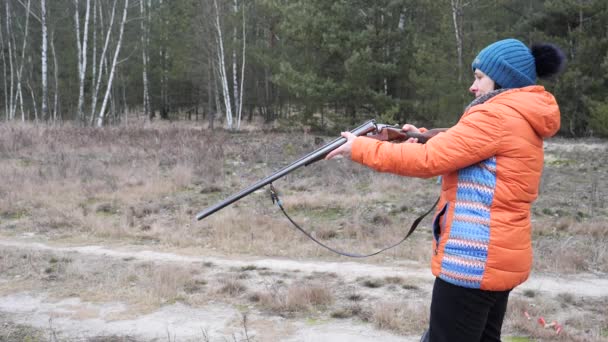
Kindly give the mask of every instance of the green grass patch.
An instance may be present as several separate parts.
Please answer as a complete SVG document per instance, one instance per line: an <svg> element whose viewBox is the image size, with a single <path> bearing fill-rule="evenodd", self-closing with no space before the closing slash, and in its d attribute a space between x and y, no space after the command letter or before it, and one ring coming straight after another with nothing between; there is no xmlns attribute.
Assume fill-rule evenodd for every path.
<svg viewBox="0 0 608 342"><path fill-rule="evenodd" d="M312 317L307 317L306 320L306 324L311 326L315 326L325 324L329 322L329 320Z"/></svg>
<svg viewBox="0 0 608 342"><path fill-rule="evenodd" d="M8 210L1 213L0 214L0 219L11 220L18 220L24 218L28 216L28 211L24 209L14 209L12 210Z"/></svg>
<svg viewBox="0 0 608 342"><path fill-rule="evenodd" d="M241 267L240 270L243 271L253 271L258 269L258 267L254 265L248 265Z"/></svg>
<svg viewBox="0 0 608 342"><path fill-rule="evenodd" d="M525 289L527 290L524 290L523 294L525 297L532 298L536 297L537 294L535 290L529 289Z"/></svg>
<svg viewBox="0 0 608 342"><path fill-rule="evenodd" d="M341 218L343 215L344 211L345 210L341 208L332 207L328 208L321 208L313 210L312 213L316 218L328 220L335 220Z"/></svg>
<svg viewBox="0 0 608 342"><path fill-rule="evenodd" d="M369 279L364 279L361 283L362 286L369 288L379 288L383 286L384 284L384 282L380 279L373 278Z"/></svg>
<svg viewBox="0 0 608 342"><path fill-rule="evenodd" d="M21 158L20 158L17 163L17 165L25 168L30 166L33 165L33 161L31 159Z"/></svg>
<svg viewBox="0 0 608 342"><path fill-rule="evenodd" d="M119 207L114 203L102 203L98 205L97 205L95 209L96 214L102 216L109 216L116 215L121 212L120 211Z"/></svg>
<svg viewBox="0 0 608 342"><path fill-rule="evenodd" d="M5 322L1 323L2 327L0 330L0 342L20 341L27 342L47 341L48 332L33 327L28 325L16 324L12 322Z"/></svg>
<svg viewBox="0 0 608 342"><path fill-rule="evenodd" d="M504 342L529 342L533 341L529 338L527 337L511 336L513 337L506 337L504 338Z"/></svg>
<svg viewBox="0 0 608 342"><path fill-rule="evenodd" d="M345 214L346 209L337 207L315 207L303 206L299 205L289 209L289 211L294 212L300 213L313 218L321 220L328 221L336 220L342 218Z"/></svg>
<svg viewBox="0 0 608 342"><path fill-rule="evenodd" d="M575 160L567 159L553 159L555 160L550 160L546 162L547 165L554 166L569 166L577 163L576 162Z"/></svg>

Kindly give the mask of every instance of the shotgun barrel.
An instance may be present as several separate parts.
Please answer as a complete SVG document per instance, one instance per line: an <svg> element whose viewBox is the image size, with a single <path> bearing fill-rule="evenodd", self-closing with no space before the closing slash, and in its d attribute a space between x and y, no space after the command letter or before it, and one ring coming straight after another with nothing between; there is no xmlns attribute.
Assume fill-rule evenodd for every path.
<svg viewBox="0 0 608 342"><path fill-rule="evenodd" d="M317 161L322 159L330 152L347 142L346 138L340 137L326 144L285 167L277 171L271 175L244 189L239 192L232 195L222 201L203 210L196 215L196 219L200 220L218 211L257 190L271 183L276 180L301 167L309 165ZM364 123L350 132L357 136L365 135L371 132L377 131L377 123L373 119Z"/></svg>

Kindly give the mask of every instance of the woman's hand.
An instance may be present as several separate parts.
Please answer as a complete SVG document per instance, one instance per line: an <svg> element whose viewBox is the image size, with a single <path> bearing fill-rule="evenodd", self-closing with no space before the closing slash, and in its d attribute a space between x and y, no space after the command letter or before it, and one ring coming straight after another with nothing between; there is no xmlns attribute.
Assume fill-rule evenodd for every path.
<svg viewBox="0 0 608 342"><path fill-rule="evenodd" d="M402 128L403 131L407 133L407 132L412 133L420 133L420 131L416 126L409 124L405 124ZM406 140L405 143L417 143L419 139L415 138L410 138Z"/></svg>
<svg viewBox="0 0 608 342"><path fill-rule="evenodd" d="M356 137L355 135L349 132L343 132L342 131L341 136L347 139L347 142L336 149L327 154L327 155L324 160L328 160L333 158L339 156L345 157L350 159L351 158L351 154L352 146L353 142Z"/></svg>

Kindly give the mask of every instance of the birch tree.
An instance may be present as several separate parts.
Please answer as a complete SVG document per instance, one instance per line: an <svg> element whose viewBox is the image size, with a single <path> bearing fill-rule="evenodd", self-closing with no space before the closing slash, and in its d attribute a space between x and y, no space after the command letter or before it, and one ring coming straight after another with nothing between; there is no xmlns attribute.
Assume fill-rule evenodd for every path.
<svg viewBox="0 0 608 342"><path fill-rule="evenodd" d="M97 122L97 126L99 127L103 126L104 122L106 108L112 87L113 80L122 43L124 28L127 18L129 0L125 0L122 18L120 26L119 35L111 67L110 67L108 80L106 92L99 112Z"/></svg>
<svg viewBox="0 0 608 342"><path fill-rule="evenodd" d="M48 44L47 39L47 25L46 0L40 0L41 8L41 17L40 15L41 23L42 38L41 49L41 79L42 87L41 110L41 115L44 121L49 119L48 106L48 99L47 60L47 48Z"/></svg>
<svg viewBox="0 0 608 342"><path fill-rule="evenodd" d="M98 30L97 21L99 16L101 16L101 8L98 15L98 4L97 0L93 0L93 6L92 33L93 37L92 46L92 52L91 75L91 102L90 123L91 127L95 118L95 114L97 98L97 94L95 90L95 86L97 83L97 53L98 41L97 36Z"/></svg>
<svg viewBox="0 0 608 342"><path fill-rule="evenodd" d="M236 47L237 45L236 43L237 29L235 24L234 33L235 41L233 53L233 77L235 86L234 87L235 109L237 113L237 119L236 130L240 129L242 115L243 99L243 92L245 68L246 54L246 31L245 10L245 6L243 3L242 8L242 59L241 68L240 91L238 88L237 75L238 75L236 67L237 63ZM234 10L236 14L238 11L238 5L237 0L234 0Z"/></svg>
<svg viewBox="0 0 608 342"><path fill-rule="evenodd" d="M233 74L232 72L233 90L234 102L237 122L236 125L236 129L238 130L240 126L239 107L240 106L239 99L239 90L238 71L237 66L238 62L237 55L237 40L238 30L236 25L234 25L233 32L232 63ZM233 10L236 18L238 11L238 0L233 0Z"/></svg>
<svg viewBox="0 0 608 342"><path fill-rule="evenodd" d="M22 119L24 121L23 98L21 89L21 84L25 83L30 93L30 97L35 120L39 120L38 109L36 99L36 87L31 83L35 80L29 67L27 77L25 80L23 74L23 67L26 56L29 21L30 17L38 21L41 26L41 54L40 58L41 74L41 115L43 120L49 120L48 109L48 40L47 11L46 0L40 0L40 15L37 15L32 9L30 0L25 4L22 0L18 0L19 4L23 7L26 13L26 18L23 47L19 69L17 73L18 79L19 102L21 103ZM33 65L31 53L27 52L28 67Z"/></svg>
<svg viewBox="0 0 608 342"><path fill-rule="evenodd" d="M9 77L10 81L8 99L9 104L8 115L9 120L14 120L18 105L20 109L22 122L25 120L25 114L22 90L23 82L23 67L25 63L25 53L27 46L29 27L30 9L31 1L29 0L26 5L22 3L25 8L25 24L23 30L23 37L21 53L17 51L16 33L13 27L12 20L15 16L7 0L5 3L6 25L6 30L9 60Z"/></svg>
<svg viewBox="0 0 608 342"><path fill-rule="evenodd" d="M53 57L53 71L55 88L53 104L53 121L56 122L58 118L57 119L58 114L59 94L59 85L58 66L57 55L55 49L54 38L54 34L55 33L51 32L51 37L50 41L51 53Z"/></svg>
<svg viewBox="0 0 608 342"><path fill-rule="evenodd" d="M80 31L80 25L79 0L73 0L75 7L75 12L74 17L77 42L78 64L79 94L78 98L77 113L78 119L85 123L84 110L84 92L87 61L87 52L88 30L90 10L90 0L86 0L84 27L82 37Z"/></svg>
<svg viewBox="0 0 608 342"><path fill-rule="evenodd" d="M168 119L168 102L169 62L168 33L169 27L168 21L169 11L168 7L169 5L162 0L159 1L160 21L159 25L160 29L160 41L159 52L161 72L160 75L160 115L161 119Z"/></svg>
<svg viewBox="0 0 608 342"><path fill-rule="evenodd" d="M150 100L148 76L149 54L148 50L150 39L150 29L149 27L151 22L150 17L150 0L140 0L141 29L142 62L142 71L143 93L143 102L144 116L152 120Z"/></svg>
<svg viewBox="0 0 608 342"><path fill-rule="evenodd" d="M220 99L218 86L219 84L218 80L217 55L215 19L215 10L211 1L205 0L201 0L201 12L199 18L198 29L199 38L198 40L203 48L204 56L206 63L206 73L207 107L206 114L208 122L208 128L213 130L215 126L215 118L223 118L222 105Z"/></svg>
<svg viewBox="0 0 608 342"><path fill-rule="evenodd" d="M10 84L7 102L9 103L8 110L8 120L14 120L15 112L14 99L13 95L14 89L15 70L15 66L13 62L13 53L14 55L13 46L14 38L12 34L11 23L11 18L9 2L7 0L5 3L6 25L7 45L8 45Z"/></svg>
<svg viewBox="0 0 608 342"><path fill-rule="evenodd" d="M91 105L91 125L94 121L98 117L97 110L98 97L101 85L103 72L105 66L107 61L106 55L108 50L109 45L114 22L115 18L115 12L116 8L117 0L114 0L112 7L109 21L109 25L106 32L103 48L101 54L99 58L98 65L99 66L94 69L98 71L94 73L93 82L95 86L92 92ZM102 31L104 30L103 19L103 12L100 7L99 14L99 21Z"/></svg>
<svg viewBox="0 0 608 342"><path fill-rule="evenodd" d="M220 98L220 94L218 84L219 86L219 80L218 78L219 74L217 62L213 59L210 60L211 67L213 87L214 102L215 104L216 111L221 117L222 111L222 104ZM210 120L215 118L215 114L211 119Z"/></svg>
<svg viewBox="0 0 608 342"><path fill-rule="evenodd" d="M37 121L38 121L39 117L38 118L38 113L36 99L34 90L29 79L27 79L26 82L26 84L30 93L31 98L33 106L32 104L32 106L34 113L34 120Z"/></svg>
<svg viewBox="0 0 608 342"><path fill-rule="evenodd" d="M210 59L207 66L207 104L208 126L210 130L214 130L214 123L215 115L212 98L213 98L214 88L215 84L214 79L214 72L212 62Z"/></svg>
<svg viewBox="0 0 608 342"><path fill-rule="evenodd" d="M451 2L452 21L453 25L456 43L457 58L458 76L458 83L462 83L463 71L463 22L463 12L464 8L470 4L470 2L463 2L463 0L450 0Z"/></svg>
<svg viewBox="0 0 608 342"><path fill-rule="evenodd" d="M214 17L216 48L219 80L221 85L224 103L227 128L232 129L234 128L233 119L233 115L228 84L228 79L226 71L223 38L222 30L220 20L220 14L217 2L217 0L213 0L215 12Z"/></svg>
<svg viewBox="0 0 608 342"><path fill-rule="evenodd" d="M31 0L28 0L26 7L25 18L25 23L21 53L19 64L17 71L17 84L15 96L19 103L21 115L21 120L25 122L25 116L23 95L22 91L23 77L23 67L25 63L26 53L28 38L29 20L30 16Z"/></svg>
<svg viewBox="0 0 608 342"><path fill-rule="evenodd" d="M0 20L0 55L2 59L3 71L3 85L5 112L5 120L8 121L9 119L8 84L7 81L7 70L6 59L4 39L2 23ZM0 19L2 19L2 15L0 15Z"/></svg>

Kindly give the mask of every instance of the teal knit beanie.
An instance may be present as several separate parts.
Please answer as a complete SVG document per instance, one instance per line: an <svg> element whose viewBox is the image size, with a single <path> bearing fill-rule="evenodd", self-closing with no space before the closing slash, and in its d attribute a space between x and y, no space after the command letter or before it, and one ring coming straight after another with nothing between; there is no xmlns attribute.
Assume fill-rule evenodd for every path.
<svg viewBox="0 0 608 342"><path fill-rule="evenodd" d="M536 84L536 72L535 59L530 49L523 43L516 39L505 39L494 43L488 46L481 51L474 60L472 64L473 71L478 69L487 75L499 85L503 88L519 88Z"/></svg>

